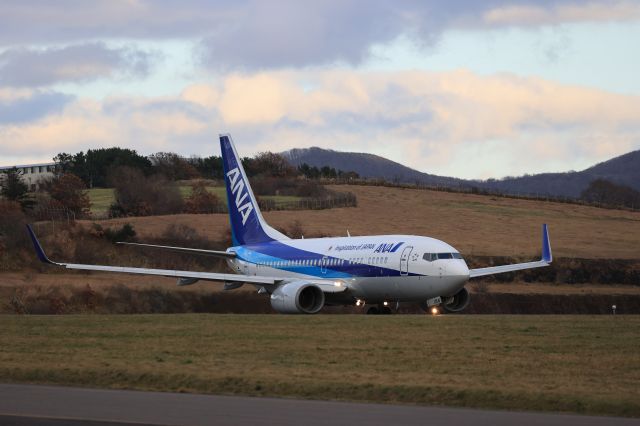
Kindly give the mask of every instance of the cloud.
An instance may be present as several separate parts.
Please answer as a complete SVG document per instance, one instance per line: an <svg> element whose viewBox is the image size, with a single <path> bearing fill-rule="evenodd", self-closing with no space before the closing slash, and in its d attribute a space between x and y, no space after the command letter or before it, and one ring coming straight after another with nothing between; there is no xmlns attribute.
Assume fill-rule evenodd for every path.
<svg viewBox="0 0 640 426"><path fill-rule="evenodd" d="M550 5L546 7L538 5L534 3L528 4L506 5L491 9L484 13L483 19L486 24L493 25L531 26L550 25L572 22L636 21L640 19L640 4L631 1L597 2L586 2Z"/></svg>
<svg viewBox="0 0 640 426"><path fill-rule="evenodd" d="M159 151L173 151L188 155L192 152L207 153L201 146L206 141L210 144L209 155L213 154L213 143L215 139L215 129L221 127L213 125L212 117L215 118L215 112L205 110L196 104L177 98L150 98L118 97L100 101L79 98L69 103L61 114L50 114L33 121L22 123L0 123L0 157L18 157L33 158L35 152L40 153L42 160L47 160L60 152L77 152L89 149L117 146L135 149L142 153L150 154Z"/></svg>
<svg viewBox="0 0 640 426"><path fill-rule="evenodd" d="M238 1L174 0L155 1L139 0L99 0L88 2L65 0L27 4L21 0L6 0L0 15L0 46L9 46L44 43L76 43L80 40L112 39L160 40L177 39L199 41L198 55L207 67L218 70L266 70L287 67L302 67L340 63L356 65L369 57L372 46L388 43L402 36L410 38L419 45L431 46L447 28L474 29L490 26L528 26L553 25L565 22L639 20L640 14L638 3L623 0L582 2L574 0L522 0L516 3L505 0L457 0L445 2L433 0L409 0L398 2L386 0L332 0L309 2L290 0L242 0Z"/></svg>
<svg viewBox="0 0 640 426"><path fill-rule="evenodd" d="M62 112L65 106L73 100L73 96L55 92L35 92L25 96L3 100L0 95L0 125L31 122L52 114L58 114Z"/></svg>
<svg viewBox="0 0 640 426"><path fill-rule="evenodd" d="M100 102L81 99L70 101L59 115L46 116L27 123L0 124L0 156L21 154L27 157L35 150L49 152L47 158L61 151L75 151L116 145L131 147L143 153L174 151L184 155L196 154L207 155L217 154L216 134L229 131L233 134L243 156L264 150L279 151L295 147L319 146L333 149L376 153L426 172L463 177L491 177L584 167L640 147L640 96L628 96L582 87L565 85L537 78L527 78L508 74L484 76L463 70L448 72L407 71L403 72L371 72L347 70L303 70L231 75L214 84L188 86L177 96L148 98L130 97L110 98Z"/></svg>
<svg viewBox="0 0 640 426"><path fill-rule="evenodd" d="M0 54L0 85L16 87L37 87L66 82L84 82L100 78L111 77L119 73L138 75L145 75L149 71L150 61L150 54L134 49L122 48L116 49L107 47L104 43L88 43L57 48L38 49L14 48L6 50Z"/></svg>

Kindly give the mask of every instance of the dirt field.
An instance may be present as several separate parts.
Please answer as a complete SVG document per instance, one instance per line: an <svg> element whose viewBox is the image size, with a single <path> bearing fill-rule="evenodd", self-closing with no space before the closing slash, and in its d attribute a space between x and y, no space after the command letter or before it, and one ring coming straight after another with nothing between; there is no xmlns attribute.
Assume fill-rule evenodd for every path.
<svg viewBox="0 0 640 426"><path fill-rule="evenodd" d="M77 315L69 316L5 316L0 331L0 381L26 382L210 393L429 404L542 411L563 411L593 414L640 416L640 356L637 349L638 316L416 316L350 316L347 322L344 316L204 315Z"/></svg>
<svg viewBox="0 0 640 426"><path fill-rule="evenodd" d="M636 259L640 257L640 213L548 202L509 199L467 194L458 194L433 191L364 186L336 186L331 189L356 193L359 207L312 211L281 211L264 213L266 220L275 227L287 227L298 219L310 236L321 234L331 236L346 235L348 229L352 236L373 234L407 234L431 236L448 242L466 255L517 256L530 257L538 255L540 250L541 223L548 223L554 255L560 257ZM220 239L229 227L226 214L212 215L179 215L102 221L102 225L132 223L141 238L160 234L170 223L184 223L213 239Z"/></svg>

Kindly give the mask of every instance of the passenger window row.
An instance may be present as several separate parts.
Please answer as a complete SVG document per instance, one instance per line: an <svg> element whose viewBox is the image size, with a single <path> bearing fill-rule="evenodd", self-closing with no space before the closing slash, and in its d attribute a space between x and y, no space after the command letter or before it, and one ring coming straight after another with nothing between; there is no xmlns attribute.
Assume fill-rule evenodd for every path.
<svg viewBox="0 0 640 426"><path fill-rule="evenodd" d="M288 267L311 266L320 266L323 264L322 260L314 259L301 259L297 260L275 261L264 262L258 264L259 266L276 267ZM346 261L342 259L327 259L323 262L325 266L337 266L345 264Z"/></svg>
<svg viewBox="0 0 640 426"><path fill-rule="evenodd" d="M377 256L379 257L359 258L352 258L347 260L341 259L325 259L327 260L315 259L311 260L307 259L280 261L273 261L258 263L258 266L269 267L289 267L312 266L340 266L346 264L360 264L365 262L365 260L370 264L388 264L388 257Z"/></svg>

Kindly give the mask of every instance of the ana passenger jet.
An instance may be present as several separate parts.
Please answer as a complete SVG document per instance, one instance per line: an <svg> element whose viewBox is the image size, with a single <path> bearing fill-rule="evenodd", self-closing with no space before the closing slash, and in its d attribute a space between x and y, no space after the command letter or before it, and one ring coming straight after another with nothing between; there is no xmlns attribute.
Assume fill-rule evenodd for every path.
<svg viewBox="0 0 640 426"><path fill-rule="evenodd" d="M70 269L164 276L178 278L178 285L189 285L201 280L224 282L224 290L236 289L246 283L256 286L259 293L269 294L272 307L280 313L299 314L315 314L326 305L369 305L368 314L388 314L402 303L417 303L426 311L442 309L447 312L459 312L469 304L470 297L465 285L470 278L547 266L552 262L552 256L547 225L542 226L542 256L539 261L475 269L469 269L460 253L450 245L434 238L406 235L387 235L302 239L291 239L269 226L263 218L230 135L222 134L220 140L232 235L233 246L224 251L217 251L133 243L121 243L135 246L222 257L234 274L60 263L49 260L30 226L28 230L39 258L42 262Z"/></svg>

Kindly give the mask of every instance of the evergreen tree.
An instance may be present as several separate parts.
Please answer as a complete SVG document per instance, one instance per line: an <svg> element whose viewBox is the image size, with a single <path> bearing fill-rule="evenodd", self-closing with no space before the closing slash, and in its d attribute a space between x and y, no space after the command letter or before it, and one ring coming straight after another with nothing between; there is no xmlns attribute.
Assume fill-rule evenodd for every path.
<svg viewBox="0 0 640 426"><path fill-rule="evenodd" d="M54 157L56 164L56 170L59 175L67 173L71 173L79 177L85 184L88 188L97 187L104 187L108 186L107 177L110 170L124 166L140 170L147 177L152 171L152 165L149 159L140 155L134 150L112 147L114 148L103 148L92 150L88 150L86 154L83 151L73 155L66 153L61 153Z"/></svg>
<svg viewBox="0 0 640 426"><path fill-rule="evenodd" d="M3 170L4 178L0 180L2 186L0 193L5 199L12 201L19 202L23 210L25 210L33 206L35 202L33 200L29 195L29 189L27 184L22 181L22 172L15 168Z"/></svg>

